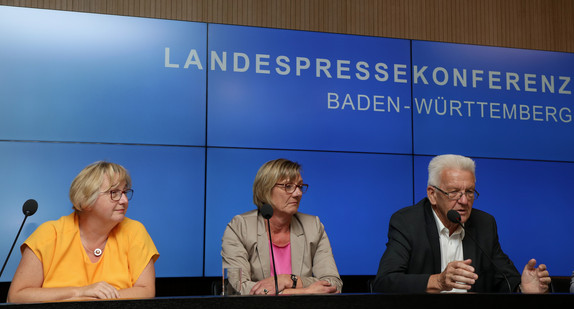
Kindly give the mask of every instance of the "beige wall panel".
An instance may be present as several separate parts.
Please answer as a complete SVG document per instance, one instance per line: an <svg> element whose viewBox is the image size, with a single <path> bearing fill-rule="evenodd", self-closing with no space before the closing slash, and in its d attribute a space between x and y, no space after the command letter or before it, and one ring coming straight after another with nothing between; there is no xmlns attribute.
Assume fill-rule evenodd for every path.
<svg viewBox="0 0 574 309"><path fill-rule="evenodd" d="M4 5L155 18L302 30L435 41L497 46L570 52L574 52L574 0L0 0L0 5Z"/></svg>

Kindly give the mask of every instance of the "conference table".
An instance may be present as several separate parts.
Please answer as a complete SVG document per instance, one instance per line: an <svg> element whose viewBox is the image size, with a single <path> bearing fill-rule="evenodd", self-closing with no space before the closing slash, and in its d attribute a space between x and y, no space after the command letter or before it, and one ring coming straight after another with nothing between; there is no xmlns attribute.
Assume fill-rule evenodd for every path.
<svg viewBox="0 0 574 309"><path fill-rule="evenodd" d="M22 305L14 304L0 304L0 308L21 307L42 309L47 308L76 308L80 309L99 308L135 308L139 309L154 308L196 308L200 309L223 308L293 308L301 309L310 308L348 309L353 308L443 308L447 307L466 308L509 308L532 307L545 308L568 307L574 303L574 294L549 294L539 295L517 294L472 294L349 294L327 295L290 295L268 296L199 296L177 297L160 297L149 299L110 300L94 301L84 301L52 302Z"/></svg>

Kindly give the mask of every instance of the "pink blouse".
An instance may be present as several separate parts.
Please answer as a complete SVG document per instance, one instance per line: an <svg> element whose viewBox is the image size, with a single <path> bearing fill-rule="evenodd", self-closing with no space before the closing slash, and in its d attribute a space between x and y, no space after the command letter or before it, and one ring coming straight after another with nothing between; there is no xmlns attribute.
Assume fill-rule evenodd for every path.
<svg viewBox="0 0 574 309"><path fill-rule="evenodd" d="M276 265L277 269L277 275L284 274L292 274L291 261L291 248L290 243L283 247L280 247L273 244L273 251ZM273 268L273 263L271 263L271 274L274 275ZM271 255L271 249L270 251L270 257Z"/></svg>

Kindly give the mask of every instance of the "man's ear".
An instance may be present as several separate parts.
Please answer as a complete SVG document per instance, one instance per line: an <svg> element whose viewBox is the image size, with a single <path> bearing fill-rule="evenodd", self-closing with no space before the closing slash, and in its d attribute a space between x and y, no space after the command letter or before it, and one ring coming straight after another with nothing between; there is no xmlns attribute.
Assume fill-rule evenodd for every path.
<svg viewBox="0 0 574 309"><path fill-rule="evenodd" d="M435 188L431 186L427 186L427 196L429 200L432 205L436 205L436 190Z"/></svg>

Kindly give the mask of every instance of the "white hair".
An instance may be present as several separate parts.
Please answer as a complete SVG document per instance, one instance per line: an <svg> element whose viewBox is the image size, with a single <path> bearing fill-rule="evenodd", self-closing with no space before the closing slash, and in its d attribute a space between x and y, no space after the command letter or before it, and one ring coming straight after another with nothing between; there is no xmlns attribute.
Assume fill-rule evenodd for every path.
<svg viewBox="0 0 574 309"><path fill-rule="evenodd" d="M468 171L472 172L473 175L475 175L475 162L470 158L459 155L449 154L435 156L430 162L428 166L428 186L440 186L440 178L443 170L448 169L456 169Z"/></svg>

